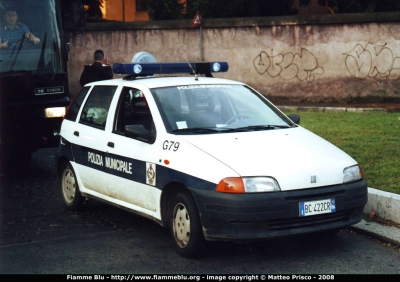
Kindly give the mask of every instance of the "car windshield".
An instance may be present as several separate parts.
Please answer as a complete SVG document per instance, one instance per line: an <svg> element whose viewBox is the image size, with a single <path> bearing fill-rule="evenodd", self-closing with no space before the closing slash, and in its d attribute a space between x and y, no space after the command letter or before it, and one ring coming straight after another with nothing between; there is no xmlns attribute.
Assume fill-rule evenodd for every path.
<svg viewBox="0 0 400 282"><path fill-rule="evenodd" d="M44 73L57 73L65 71L65 66L61 65L60 38L56 16L55 0L0 0L0 40L2 44L6 44L0 49L0 72L19 71L37 72Z"/></svg>
<svg viewBox="0 0 400 282"><path fill-rule="evenodd" d="M206 85L188 85L151 89L168 132L176 134L206 134L264 130L288 128L293 125L286 116L277 110L265 99L251 89L243 85L221 85L210 84Z"/></svg>

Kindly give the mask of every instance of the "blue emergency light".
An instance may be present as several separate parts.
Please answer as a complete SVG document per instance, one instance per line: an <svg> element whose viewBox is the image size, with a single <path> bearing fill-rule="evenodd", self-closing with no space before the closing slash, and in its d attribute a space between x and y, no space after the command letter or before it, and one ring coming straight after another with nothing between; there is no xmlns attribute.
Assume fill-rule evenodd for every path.
<svg viewBox="0 0 400 282"><path fill-rule="evenodd" d="M113 72L116 74L124 74L129 75L135 77L151 76L157 74L174 74L183 73L200 75L203 74L207 76L212 76L211 73L223 72L227 72L229 67L227 62L181 62L179 63L115 63L113 66Z"/></svg>

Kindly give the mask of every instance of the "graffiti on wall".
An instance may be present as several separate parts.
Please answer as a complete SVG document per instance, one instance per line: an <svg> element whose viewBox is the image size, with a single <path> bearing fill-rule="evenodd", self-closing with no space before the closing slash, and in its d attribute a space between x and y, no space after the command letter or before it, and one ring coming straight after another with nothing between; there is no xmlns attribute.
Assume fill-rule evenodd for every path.
<svg viewBox="0 0 400 282"><path fill-rule="evenodd" d="M262 75L266 73L272 78L279 77L285 80L297 79L303 81L313 81L316 75L321 75L324 73L324 69L318 65L318 60L311 52L304 48L302 48L300 53L295 53L289 52L284 54L282 53L274 54L274 50L267 51L263 51L254 58L253 64L258 73Z"/></svg>
<svg viewBox="0 0 400 282"><path fill-rule="evenodd" d="M368 43L364 46L357 44L350 52L342 54L346 56L345 60L345 64L347 69L352 76L359 78L364 79L368 77L388 77L393 70L400 69L400 57L395 57L393 51L388 47L386 43L384 45L380 45L372 43Z"/></svg>

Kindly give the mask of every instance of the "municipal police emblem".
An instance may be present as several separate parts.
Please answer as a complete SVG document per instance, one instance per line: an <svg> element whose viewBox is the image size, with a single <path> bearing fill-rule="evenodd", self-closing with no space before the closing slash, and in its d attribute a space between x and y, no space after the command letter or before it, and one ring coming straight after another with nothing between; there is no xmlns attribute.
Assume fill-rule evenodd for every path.
<svg viewBox="0 0 400 282"><path fill-rule="evenodd" d="M151 163L146 163L146 184L152 185L155 186L156 180L156 165Z"/></svg>

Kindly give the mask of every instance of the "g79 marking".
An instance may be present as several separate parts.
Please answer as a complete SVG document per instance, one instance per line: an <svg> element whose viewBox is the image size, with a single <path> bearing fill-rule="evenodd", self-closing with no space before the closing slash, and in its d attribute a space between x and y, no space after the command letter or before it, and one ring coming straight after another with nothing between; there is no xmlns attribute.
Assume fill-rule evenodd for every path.
<svg viewBox="0 0 400 282"><path fill-rule="evenodd" d="M178 142L171 141L165 140L163 143L163 150L170 150L177 151L179 147L180 143Z"/></svg>

